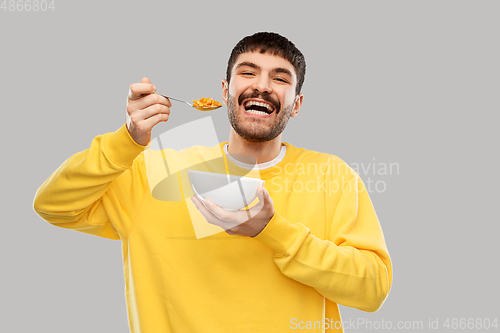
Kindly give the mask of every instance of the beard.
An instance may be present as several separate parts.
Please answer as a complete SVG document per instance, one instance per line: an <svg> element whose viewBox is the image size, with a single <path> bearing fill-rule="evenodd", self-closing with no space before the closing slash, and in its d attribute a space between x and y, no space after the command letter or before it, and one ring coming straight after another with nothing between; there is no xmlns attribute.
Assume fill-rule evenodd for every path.
<svg viewBox="0 0 500 333"><path fill-rule="evenodd" d="M253 143L260 143L273 140L283 132L287 124L293 109L293 104L282 108L280 103L271 98L266 94L255 93L250 95L240 95L237 103L235 98L228 93L228 115L230 123L232 127L238 135L248 142ZM275 115L273 123L271 123L269 127L264 127L261 123L260 118L251 119L244 124L241 115L238 111L238 107L245 98L259 98L273 104L275 108Z"/></svg>

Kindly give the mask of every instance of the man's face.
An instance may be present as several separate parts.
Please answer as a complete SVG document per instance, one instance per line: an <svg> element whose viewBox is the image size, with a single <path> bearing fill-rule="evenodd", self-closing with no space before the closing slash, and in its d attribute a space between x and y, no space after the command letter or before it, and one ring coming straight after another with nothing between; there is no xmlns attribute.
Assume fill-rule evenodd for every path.
<svg viewBox="0 0 500 333"><path fill-rule="evenodd" d="M282 57L266 53L248 52L239 55L232 70L230 84L223 80L222 85L224 103L228 106L228 112L230 123L237 134L248 142L257 143L273 140L282 133L290 117L296 116L301 106L303 98L302 94L295 95L297 79L293 65Z"/></svg>

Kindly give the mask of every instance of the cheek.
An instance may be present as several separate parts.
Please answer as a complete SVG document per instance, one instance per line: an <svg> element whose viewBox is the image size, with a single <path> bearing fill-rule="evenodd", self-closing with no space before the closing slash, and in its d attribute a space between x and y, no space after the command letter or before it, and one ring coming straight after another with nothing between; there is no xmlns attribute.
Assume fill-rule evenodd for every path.
<svg viewBox="0 0 500 333"><path fill-rule="evenodd" d="M243 79L238 77L234 77L229 86L229 93L233 96L239 97L242 93L250 91L251 93L252 89L252 85L251 82L247 79Z"/></svg>
<svg viewBox="0 0 500 333"><path fill-rule="evenodd" d="M240 93L234 86L235 85L230 85L229 89L228 90L228 94L227 98L229 99L230 98L234 99L234 101L236 104Z"/></svg>
<svg viewBox="0 0 500 333"><path fill-rule="evenodd" d="M292 93L286 93L283 98L284 104L285 105L290 106L288 105L293 105L295 102L295 95Z"/></svg>
<svg viewBox="0 0 500 333"><path fill-rule="evenodd" d="M234 88L230 88L229 93L231 96L236 98L238 95L238 91L233 87Z"/></svg>
<svg viewBox="0 0 500 333"><path fill-rule="evenodd" d="M241 85L240 81L238 77L233 77L233 78L230 82L228 89L229 93L232 95L234 95L239 89L239 88Z"/></svg>

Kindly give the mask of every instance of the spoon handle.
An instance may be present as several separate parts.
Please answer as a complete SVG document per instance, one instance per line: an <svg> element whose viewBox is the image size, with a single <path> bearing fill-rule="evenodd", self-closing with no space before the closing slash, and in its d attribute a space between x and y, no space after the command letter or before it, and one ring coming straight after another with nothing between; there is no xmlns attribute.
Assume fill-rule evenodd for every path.
<svg viewBox="0 0 500 333"><path fill-rule="evenodd" d="M168 99L174 100L180 102L182 102L192 107L193 107L193 105L185 101L170 97L159 94L159 95L164 97Z"/></svg>

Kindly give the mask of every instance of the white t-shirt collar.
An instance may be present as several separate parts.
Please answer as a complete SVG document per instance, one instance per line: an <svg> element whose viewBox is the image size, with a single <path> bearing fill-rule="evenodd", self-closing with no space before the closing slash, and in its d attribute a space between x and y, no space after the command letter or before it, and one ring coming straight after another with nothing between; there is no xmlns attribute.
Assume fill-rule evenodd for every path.
<svg viewBox="0 0 500 333"><path fill-rule="evenodd" d="M238 166L246 169L250 169L261 170L269 168L279 163L284 158L286 153L287 147L284 145L281 146L280 152L277 157L270 161L254 165L241 162L233 158L228 152L228 144L225 144L223 150L224 148L224 152L231 161Z"/></svg>

